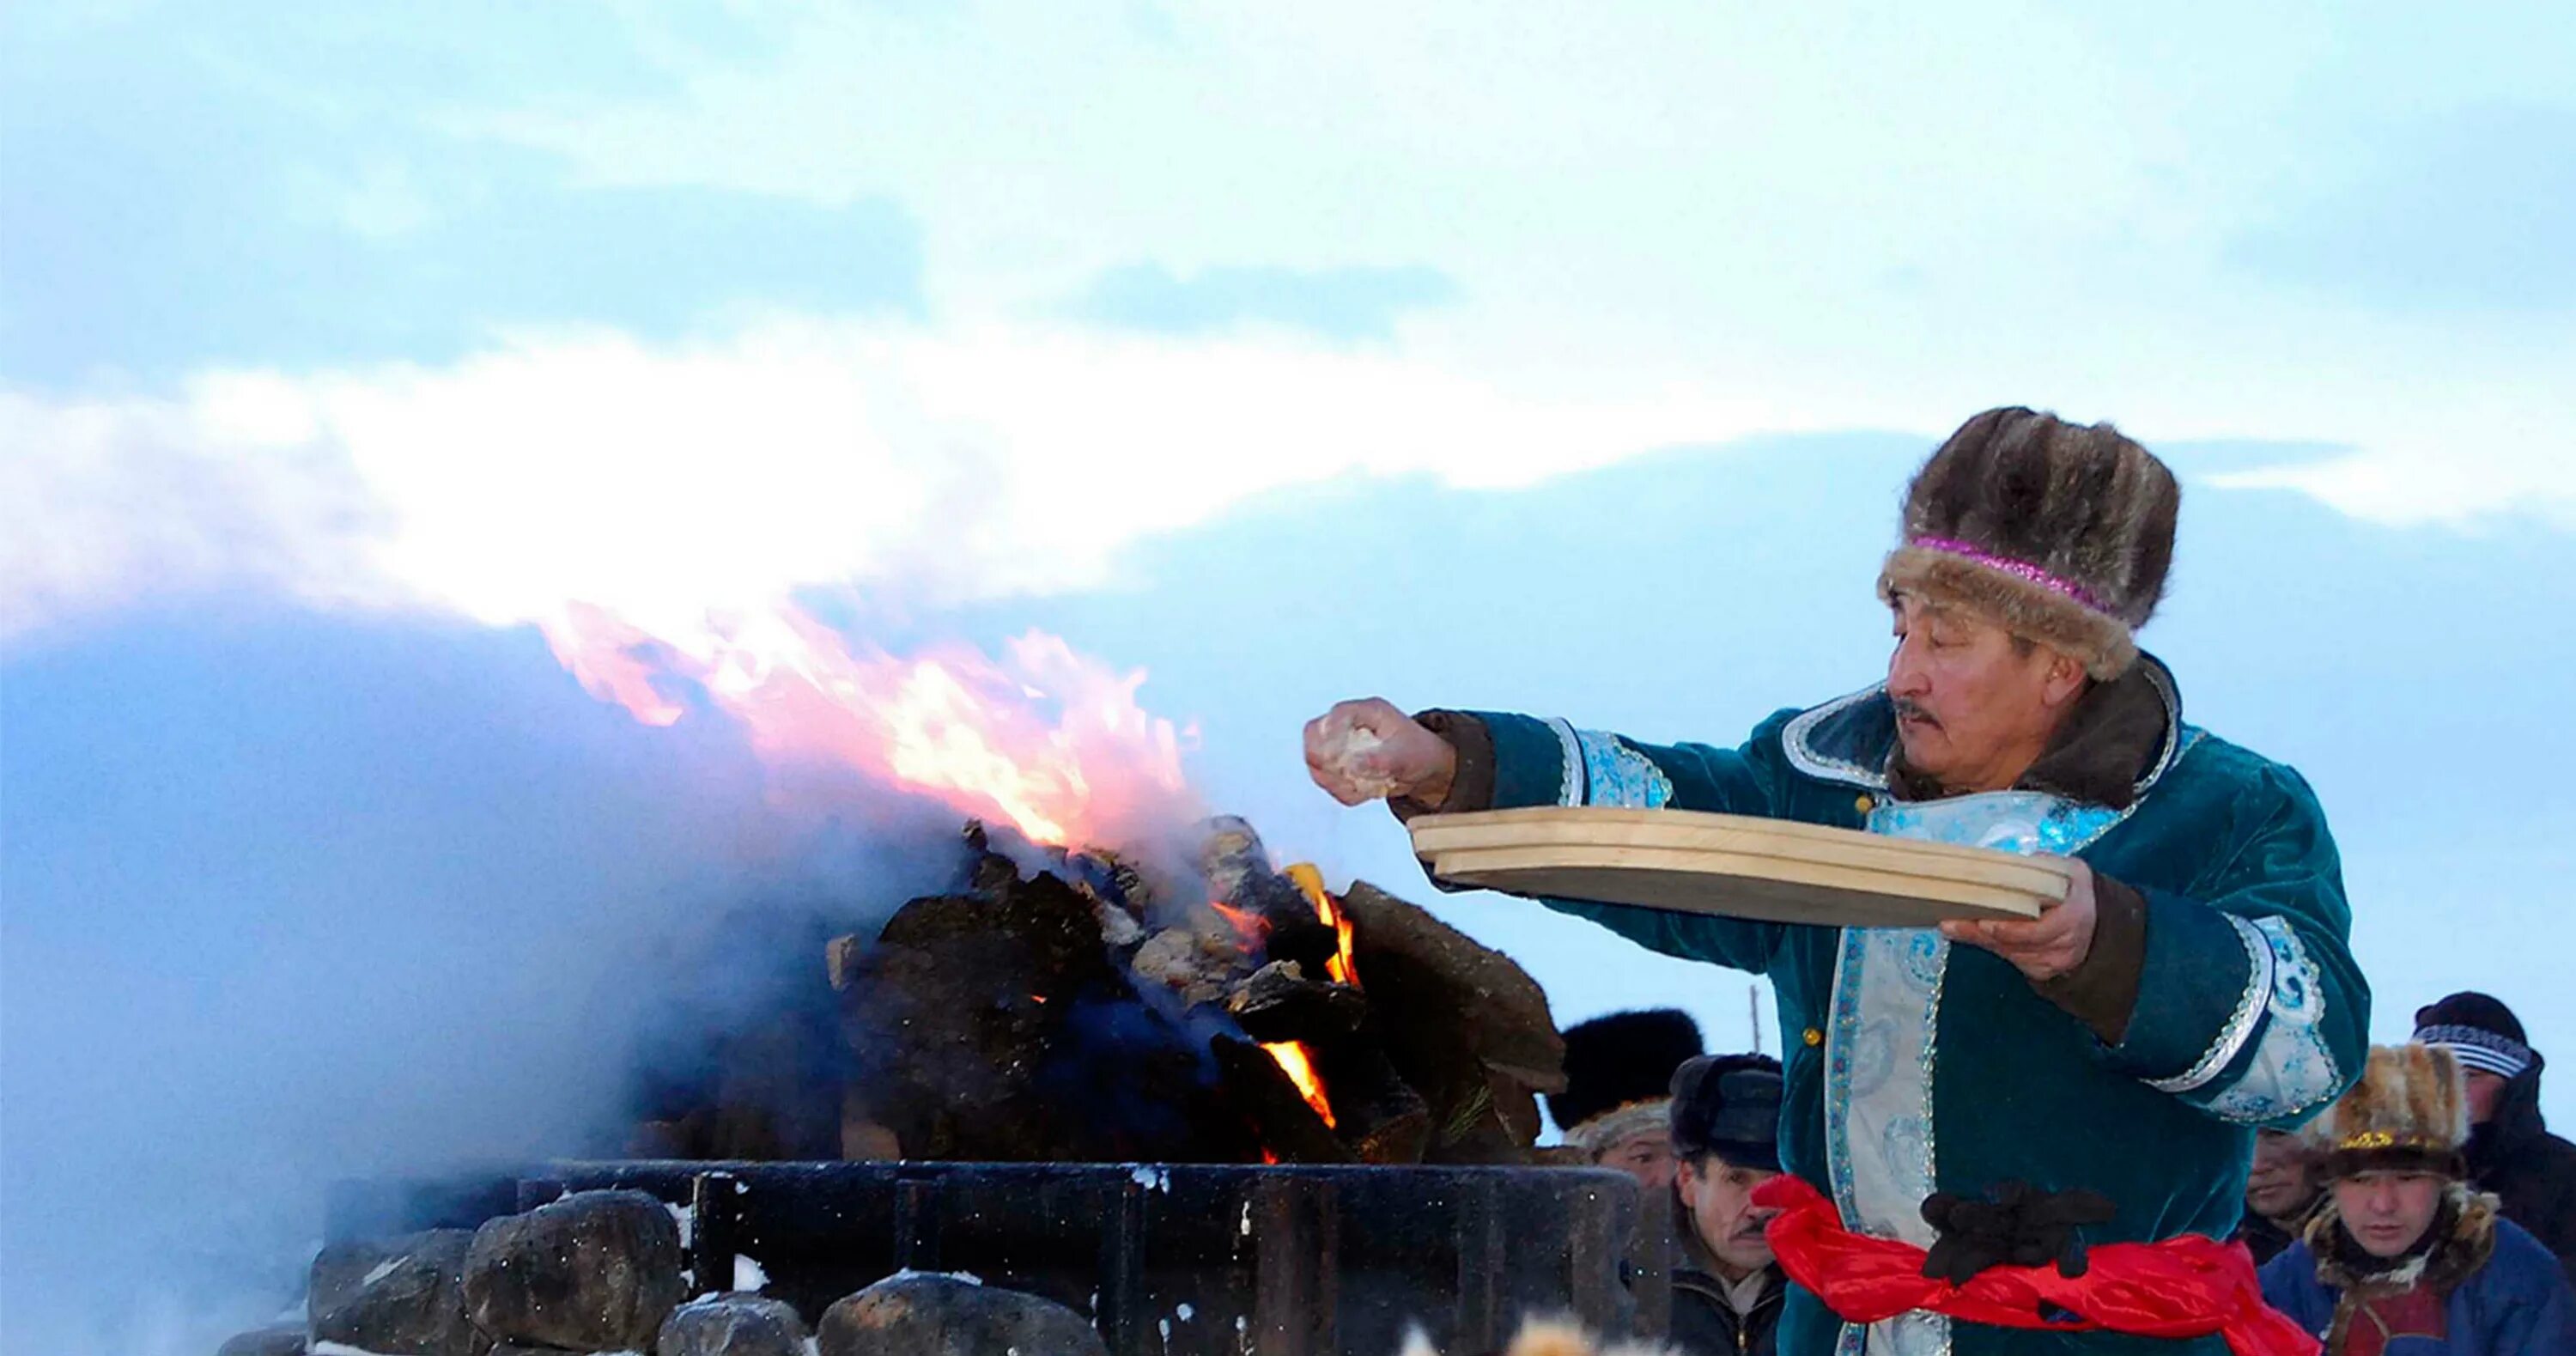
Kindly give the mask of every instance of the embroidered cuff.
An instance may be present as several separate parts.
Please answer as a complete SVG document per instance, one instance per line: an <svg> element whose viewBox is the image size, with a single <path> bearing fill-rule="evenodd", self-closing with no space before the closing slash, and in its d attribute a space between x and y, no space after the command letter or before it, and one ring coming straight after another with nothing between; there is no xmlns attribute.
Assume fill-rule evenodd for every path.
<svg viewBox="0 0 2576 1356"><path fill-rule="evenodd" d="M2206 904L2160 891L2143 890L2145 920L2138 991L2122 1041L2110 1050L2114 1065L2166 1092L2188 1092L2210 1083L2240 1053L2262 1011L2271 982L2269 953L2250 925Z"/></svg>
<svg viewBox="0 0 2576 1356"><path fill-rule="evenodd" d="M2119 1046L2125 1039L2137 1004L2146 954L2147 911L2144 898L2132 887L2097 873L2094 877L2096 921L2093 943L2084 961L2066 975L2033 984L2037 992L2085 1023L2106 1046Z"/></svg>

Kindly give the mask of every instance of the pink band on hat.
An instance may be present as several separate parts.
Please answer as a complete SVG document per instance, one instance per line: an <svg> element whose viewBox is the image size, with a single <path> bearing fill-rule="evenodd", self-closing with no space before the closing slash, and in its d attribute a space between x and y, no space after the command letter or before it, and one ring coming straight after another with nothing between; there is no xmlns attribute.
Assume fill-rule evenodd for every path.
<svg viewBox="0 0 2576 1356"><path fill-rule="evenodd" d="M1909 545L1961 558L2036 584L2096 612L2108 615L2111 610L2081 586L2028 562L1994 554L1961 540L1927 536L1912 538Z"/></svg>

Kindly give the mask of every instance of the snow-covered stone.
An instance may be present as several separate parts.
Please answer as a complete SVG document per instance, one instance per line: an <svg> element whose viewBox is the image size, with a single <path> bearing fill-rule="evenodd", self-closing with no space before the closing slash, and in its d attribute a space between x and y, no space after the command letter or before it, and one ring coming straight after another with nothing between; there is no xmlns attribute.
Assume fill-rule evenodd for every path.
<svg viewBox="0 0 2576 1356"><path fill-rule="evenodd" d="M1073 1310L1035 1296L938 1275L905 1275L882 1281L835 1303L824 1315L817 1329L818 1356L986 1356L1007 1351L1022 1356L1107 1356L1107 1347L1091 1324Z"/></svg>
<svg viewBox="0 0 2576 1356"><path fill-rule="evenodd" d="M218 1349L217 1356L307 1356L307 1332L302 1324L269 1327L241 1333L227 1341Z"/></svg>
<svg viewBox="0 0 2576 1356"><path fill-rule="evenodd" d="M492 1220L475 1233L465 1267L464 1292L473 1321L495 1337L509 1341L589 1352L649 1350L671 1311L685 1298L684 1257L676 1222L657 1199L636 1190L581 1192L523 1214Z"/></svg>
<svg viewBox="0 0 2576 1356"><path fill-rule="evenodd" d="M662 1327L655 1350L657 1356L805 1356L808 1333L796 1311L786 1303L756 1295L738 1293L703 1297L676 1309Z"/></svg>
<svg viewBox="0 0 2576 1356"><path fill-rule="evenodd" d="M466 1230L435 1230L388 1239L343 1243L324 1248L311 1267L308 1297L310 1345L316 1352L329 1345L381 1353L410 1353L419 1356L484 1356L491 1342L468 1318L462 1276L473 1235Z"/></svg>

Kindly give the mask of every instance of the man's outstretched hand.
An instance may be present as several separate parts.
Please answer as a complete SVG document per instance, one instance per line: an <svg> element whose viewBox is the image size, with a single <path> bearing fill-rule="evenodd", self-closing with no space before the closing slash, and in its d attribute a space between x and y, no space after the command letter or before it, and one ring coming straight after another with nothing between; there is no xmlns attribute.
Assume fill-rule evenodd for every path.
<svg viewBox="0 0 2576 1356"><path fill-rule="evenodd" d="M2061 977L2076 969L2091 953L2099 914L2091 867L2080 859L2064 859L2072 869L2068 894L2063 903L2048 908L2032 921L1951 921L1940 924L1942 934L1951 941L1980 947L2000 955L2033 981L2047 981Z"/></svg>
<svg viewBox="0 0 2576 1356"><path fill-rule="evenodd" d="M1304 727L1305 757L1313 781L1343 804L1355 806L1371 800L1405 797L1435 805L1447 797L1456 773L1456 751L1448 741L1382 698L1343 701Z"/></svg>

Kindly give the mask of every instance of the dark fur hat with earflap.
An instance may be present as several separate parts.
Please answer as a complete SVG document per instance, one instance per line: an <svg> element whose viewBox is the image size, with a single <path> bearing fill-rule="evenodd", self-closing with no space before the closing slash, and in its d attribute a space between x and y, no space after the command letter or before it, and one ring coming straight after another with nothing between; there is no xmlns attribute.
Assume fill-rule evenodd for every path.
<svg viewBox="0 0 2576 1356"><path fill-rule="evenodd" d="M1639 1129L1664 1126L1669 1084L1678 1066L1703 1052L1702 1036L1692 1017L1676 1008L1611 1013L1579 1024L1564 1031L1567 1089L1547 1098L1548 1111L1571 1145L1596 1153Z"/></svg>
<svg viewBox="0 0 2576 1356"><path fill-rule="evenodd" d="M2180 494L2176 480L2160 460L2108 424L2076 425L2025 407L1989 409L1969 420L1935 451L1908 487L1902 544L1888 559L1880 581L1881 595L1909 594L1970 607L2018 635L2079 658L2093 678L2107 680L2126 672L2137 656L2134 632L2150 618L2162 597L2173 553Z"/></svg>

